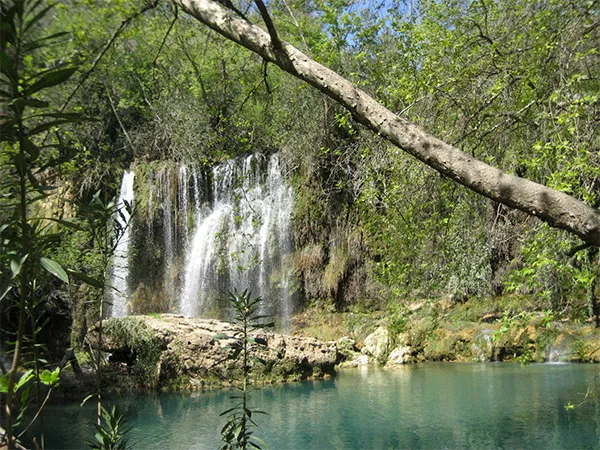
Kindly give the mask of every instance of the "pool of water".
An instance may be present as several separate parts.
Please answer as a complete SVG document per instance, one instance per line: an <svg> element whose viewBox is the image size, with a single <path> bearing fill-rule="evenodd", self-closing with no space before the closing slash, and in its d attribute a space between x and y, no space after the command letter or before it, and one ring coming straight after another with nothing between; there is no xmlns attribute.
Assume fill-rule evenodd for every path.
<svg viewBox="0 0 600 450"><path fill-rule="evenodd" d="M590 400L573 410L565 410L566 403L578 404L583 399L589 384L600 371L600 367L591 365L545 365L428 363L389 370L370 368L343 370L335 379L271 386L251 392L251 406L269 413L258 417L256 434L272 449L371 449L426 448L600 448L600 403ZM161 393L114 399L124 411L132 424L131 442L138 449L215 449L219 447L220 430L226 419L218 415L232 405L231 392L190 393ZM85 448L85 441L91 439L95 405L90 402L83 407L73 403L57 403L49 405L46 411L47 447L57 449Z"/></svg>

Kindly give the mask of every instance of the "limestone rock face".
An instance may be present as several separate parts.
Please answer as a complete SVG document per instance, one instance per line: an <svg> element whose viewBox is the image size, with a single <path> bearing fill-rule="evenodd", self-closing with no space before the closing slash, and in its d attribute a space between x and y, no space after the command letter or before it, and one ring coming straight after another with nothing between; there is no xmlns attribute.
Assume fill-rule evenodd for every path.
<svg viewBox="0 0 600 450"><path fill-rule="evenodd" d="M385 363L390 352L391 338L388 330L383 327L379 327L371 334L366 338L362 352L367 355L371 356L381 363Z"/></svg>
<svg viewBox="0 0 600 450"><path fill-rule="evenodd" d="M158 317L144 316L131 316L107 319L103 323L103 341L102 350L111 353L111 361L116 365L120 364L136 377L141 385L149 387L199 388L227 385L238 379L241 372L241 358L231 359L232 354L235 350L232 346L240 335L240 328L233 324L216 320L193 318L167 314ZM340 358L335 342L325 343L312 338L282 335L257 329L251 336L261 345L251 345L251 377L260 382L295 380L331 375ZM87 339L92 347L97 348L98 335L96 326L89 331Z"/></svg>

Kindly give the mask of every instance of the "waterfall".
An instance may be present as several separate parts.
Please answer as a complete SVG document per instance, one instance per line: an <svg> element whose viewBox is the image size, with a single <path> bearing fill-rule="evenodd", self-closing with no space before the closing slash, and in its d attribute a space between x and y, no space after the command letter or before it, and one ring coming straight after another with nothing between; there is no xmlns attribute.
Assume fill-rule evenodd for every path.
<svg viewBox="0 0 600 450"><path fill-rule="evenodd" d="M186 260L179 312L187 316L199 316L220 311L225 306L220 303L228 291L250 289L253 295L264 298L262 313L279 316L285 320L293 311L291 294L291 275L286 260L292 252L291 219L294 203L294 193L284 180L278 155L267 158L261 155L252 155L246 158L231 160L214 168L212 174L212 202L208 211L203 211L197 207L195 225ZM193 177L194 195L199 191L197 178Z"/></svg>
<svg viewBox="0 0 600 450"><path fill-rule="evenodd" d="M130 246L130 213L125 206L125 201L132 207L134 199L134 171L124 171L117 207L121 213L116 215L116 219L124 230L117 244L113 257L110 284L114 289L109 288L109 299L112 305L110 312L111 317L119 317L127 314L127 305L129 293L128 286Z"/></svg>
<svg viewBox="0 0 600 450"><path fill-rule="evenodd" d="M253 295L263 297L261 314L276 316L284 326L293 312L294 279L290 261L293 250L291 218L294 206L294 192L285 179L278 156L253 155L227 161L208 171L200 166L162 161L138 168L136 182L140 184L137 193L138 212L120 242L114 257L111 282L120 292L110 292L111 316L158 312L178 312L187 316L228 317L227 295L229 291L249 289ZM133 172L125 172L118 205L133 201Z"/></svg>

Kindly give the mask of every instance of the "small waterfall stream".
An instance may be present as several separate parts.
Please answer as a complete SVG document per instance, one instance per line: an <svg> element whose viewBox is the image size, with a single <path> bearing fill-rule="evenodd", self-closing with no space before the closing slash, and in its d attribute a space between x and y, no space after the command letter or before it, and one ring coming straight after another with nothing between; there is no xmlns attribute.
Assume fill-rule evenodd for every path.
<svg viewBox="0 0 600 450"><path fill-rule="evenodd" d="M261 313L277 317L284 325L293 312L293 279L290 260L293 249L291 218L294 206L294 191L285 180L278 156L251 155L245 158L236 158L214 167L210 172L193 165L159 163L140 175L142 197L135 200L148 208L134 218L132 246L124 238L115 256L115 279L122 294L115 295L112 317L129 313L177 312L187 316L226 317L228 308L226 300L228 291L249 289L254 296L261 296L264 300ZM133 201L133 171L124 175L121 196L128 201Z"/></svg>
<svg viewBox="0 0 600 450"><path fill-rule="evenodd" d="M124 231L118 242L113 257L110 284L114 289L109 289L108 296L111 304L110 313L110 317L119 317L127 314L127 305L129 294L128 284L129 268L130 244L130 237L131 227L127 224L130 220L130 213L125 206L125 201L133 207L134 195L134 171L124 171L117 207L122 214L117 214L117 219Z"/></svg>

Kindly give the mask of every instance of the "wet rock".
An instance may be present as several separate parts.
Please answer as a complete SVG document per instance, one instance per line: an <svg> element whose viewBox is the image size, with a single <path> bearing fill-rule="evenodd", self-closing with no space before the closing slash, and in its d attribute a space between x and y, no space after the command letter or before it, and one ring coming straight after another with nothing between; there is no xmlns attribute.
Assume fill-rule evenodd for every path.
<svg viewBox="0 0 600 450"><path fill-rule="evenodd" d="M374 360L372 358L365 354L356 354L356 357L353 359L344 361L339 367L348 368L364 366L372 364Z"/></svg>

